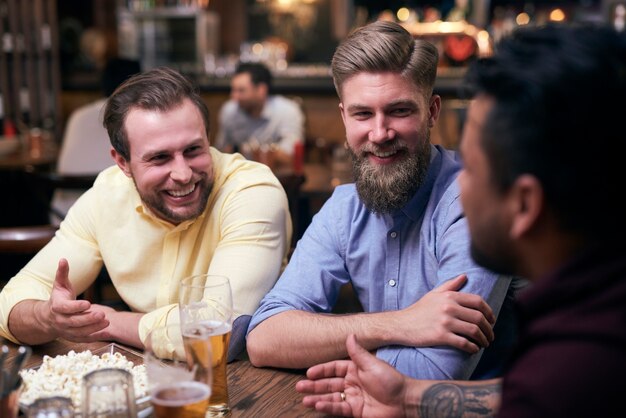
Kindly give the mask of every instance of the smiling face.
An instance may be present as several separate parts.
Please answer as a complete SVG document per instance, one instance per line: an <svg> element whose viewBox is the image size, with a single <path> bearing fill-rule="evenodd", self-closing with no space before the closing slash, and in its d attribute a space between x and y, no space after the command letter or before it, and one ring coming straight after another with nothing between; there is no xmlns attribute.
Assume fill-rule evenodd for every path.
<svg viewBox="0 0 626 418"><path fill-rule="evenodd" d="M143 202L157 217L175 224L198 217L205 209L213 184L213 164L209 149L209 143L201 114L194 104L185 98L180 105L165 112L132 107L125 119L125 129L130 149L130 158L127 162L122 156L113 150L112 154L114 159L127 176L131 177Z"/></svg>
<svg viewBox="0 0 626 418"><path fill-rule="evenodd" d="M440 106L440 97L435 95L427 99L416 85L399 74L390 72L375 73L363 72L352 76L343 83L340 108L346 131L347 142L353 159L354 173L357 189L362 200L369 209L377 213L389 213L404 206L423 182L429 165L430 155L429 131L438 118Z"/></svg>

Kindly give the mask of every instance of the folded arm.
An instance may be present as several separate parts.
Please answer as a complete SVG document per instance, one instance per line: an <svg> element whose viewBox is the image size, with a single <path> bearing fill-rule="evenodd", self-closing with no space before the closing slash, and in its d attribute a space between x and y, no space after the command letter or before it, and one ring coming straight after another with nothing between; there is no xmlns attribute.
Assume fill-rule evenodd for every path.
<svg viewBox="0 0 626 418"><path fill-rule="evenodd" d="M402 310L344 315L333 315L291 310L279 313L263 321L250 332L248 338L248 349L251 362L257 366L301 368L322 362L347 357L344 341L349 334L355 334L366 349L371 350L388 346L423 347L437 345L447 345L472 353L489 344L493 340L492 323L496 320L488 305L477 295L456 292L466 281L465 276L460 276L435 289L412 305Z"/></svg>

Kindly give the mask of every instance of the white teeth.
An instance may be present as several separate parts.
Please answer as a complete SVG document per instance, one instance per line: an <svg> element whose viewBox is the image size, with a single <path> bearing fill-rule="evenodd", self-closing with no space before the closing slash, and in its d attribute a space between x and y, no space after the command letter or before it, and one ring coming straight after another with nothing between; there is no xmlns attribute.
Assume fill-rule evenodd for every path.
<svg viewBox="0 0 626 418"><path fill-rule="evenodd" d="M393 155L397 152L395 151L390 151L386 152L373 152L374 155L381 158L385 158Z"/></svg>
<svg viewBox="0 0 626 418"><path fill-rule="evenodd" d="M175 197L180 197L188 195L192 193L195 189L195 184L191 184L187 189L181 190L175 191L177 190L171 190L167 193Z"/></svg>

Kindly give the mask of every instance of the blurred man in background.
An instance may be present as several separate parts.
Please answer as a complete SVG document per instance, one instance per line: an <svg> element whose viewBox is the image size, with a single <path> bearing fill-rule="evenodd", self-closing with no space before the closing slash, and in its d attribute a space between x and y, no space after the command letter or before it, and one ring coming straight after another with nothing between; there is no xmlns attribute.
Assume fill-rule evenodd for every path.
<svg viewBox="0 0 626 418"><path fill-rule="evenodd" d="M270 71L263 63L240 63L236 69L231 81L231 99L224 104L220 111L219 120L219 130L215 146L225 152L241 152L249 158L258 159L258 153L271 153L270 159L277 165L290 165L296 144L304 141L304 117L300 104L283 96L271 94L273 77Z"/></svg>

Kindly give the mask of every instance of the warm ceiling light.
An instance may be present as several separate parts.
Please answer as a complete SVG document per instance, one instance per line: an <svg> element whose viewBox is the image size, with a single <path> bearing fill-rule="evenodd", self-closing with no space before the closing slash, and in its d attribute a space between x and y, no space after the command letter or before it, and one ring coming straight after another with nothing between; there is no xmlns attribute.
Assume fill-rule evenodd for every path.
<svg viewBox="0 0 626 418"><path fill-rule="evenodd" d="M549 18L551 21L560 22L564 20L565 20L565 16L564 12L560 8L556 8L550 12Z"/></svg>
<svg viewBox="0 0 626 418"><path fill-rule="evenodd" d="M530 17L527 13L523 12L519 14L518 14L516 18L516 23L519 25L525 25L529 23L530 21Z"/></svg>
<svg viewBox="0 0 626 418"><path fill-rule="evenodd" d="M480 30L477 34L477 39L480 41L487 42L489 39L489 35L488 31L484 30Z"/></svg>
<svg viewBox="0 0 626 418"><path fill-rule="evenodd" d="M397 14L396 14L399 21L404 22L408 20L410 15L410 12L408 8L404 7L401 7L403 8L398 9Z"/></svg>
<svg viewBox="0 0 626 418"><path fill-rule="evenodd" d="M264 47L261 43L254 43L252 47L252 52L256 55L260 55L263 53Z"/></svg>

